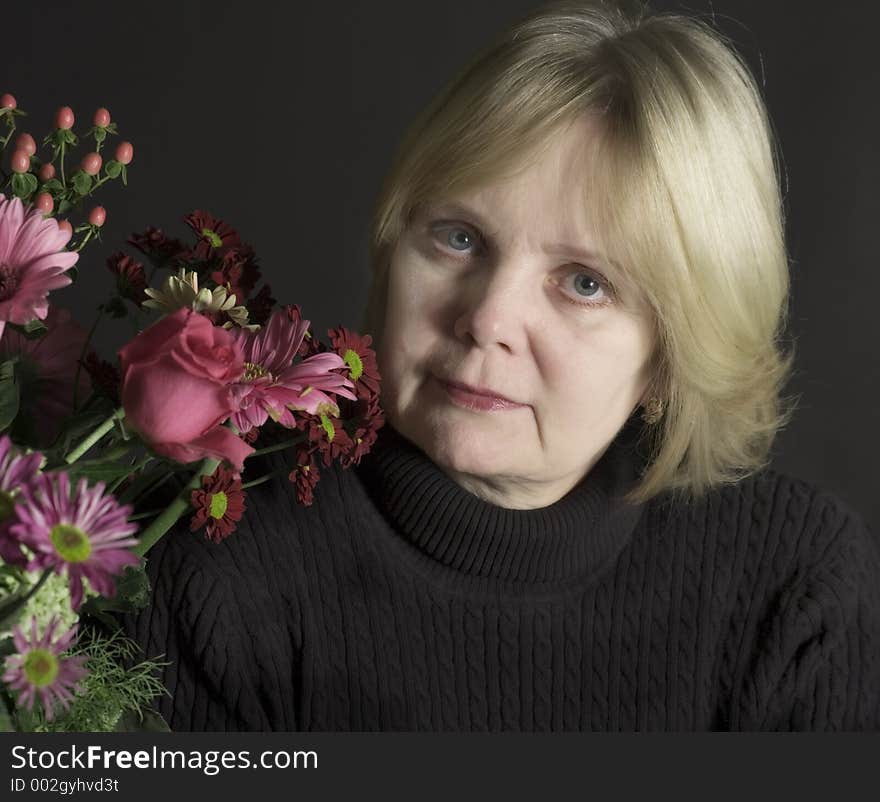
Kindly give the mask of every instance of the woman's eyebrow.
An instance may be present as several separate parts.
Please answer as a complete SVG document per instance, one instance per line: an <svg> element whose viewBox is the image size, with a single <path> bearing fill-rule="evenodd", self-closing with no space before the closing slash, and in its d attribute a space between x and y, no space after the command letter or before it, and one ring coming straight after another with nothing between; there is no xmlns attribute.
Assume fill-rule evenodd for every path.
<svg viewBox="0 0 880 802"><path fill-rule="evenodd" d="M470 218L492 239L497 237L497 231L493 231L487 219L478 212L463 203L451 201L446 201L433 204L427 204L426 211L430 214L459 215ZM587 260L601 262L614 268L614 263L599 252L574 245L563 243L543 244L542 249L544 253L551 254L568 255Z"/></svg>

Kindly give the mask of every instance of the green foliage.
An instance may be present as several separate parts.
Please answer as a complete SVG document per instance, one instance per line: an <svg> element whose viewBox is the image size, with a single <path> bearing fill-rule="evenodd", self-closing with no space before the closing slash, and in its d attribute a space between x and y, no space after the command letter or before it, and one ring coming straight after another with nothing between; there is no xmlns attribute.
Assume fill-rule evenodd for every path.
<svg viewBox="0 0 880 802"><path fill-rule="evenodd" d="M15 173L12 177L12 188L14 195L23 200L28 199L37 189L39 183L37 177L31 173Z"/></svg>
<svg viewBox="0 0 880 802"><path fill-rule="evenodd" d="M19 411L19 387L16 377L14 361L10 360L0 363L0 431L5 431L12 423Z"/></svg>
<svg viewBox="0 0 880 802"><path fill-rule="evenodd" d="M20 709L15 712L19 731L58 732L98 732L122 729L157 729L162 719L146 707L151 700L167 691L156 675L157 670L169 663L148 660L126 667L141 652L137 644L117 631L110 636L94 632L83 639L69 654L86 654L89 660L86 666L90 673L82 682L83 692L76 694L67 711L59 708L53 721L47 721L41 709L36 704L32 712Z"/></svg>

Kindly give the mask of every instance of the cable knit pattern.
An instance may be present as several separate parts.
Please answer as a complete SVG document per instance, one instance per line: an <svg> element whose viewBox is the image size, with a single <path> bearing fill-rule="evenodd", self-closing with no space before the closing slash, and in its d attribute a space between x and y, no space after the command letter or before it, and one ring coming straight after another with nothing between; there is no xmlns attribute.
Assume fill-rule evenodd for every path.
<svg viewBox="0 0 880 802"><path fill-rule="evenodd" d="M353 469L325 468L311 507L299 506L284 476L249 489L248 509L236 533L218 545L181 523L148 554L147 570L154 590L149 607L119 620L148 656L167 659L161 678L170 692L153 703L174 730L666 731L733 730L880 731L880 547L862 517L836 496L797 478L768 470L681 507L664 495L641 507L627 507L620 498L643 470L639 420L632 418L583 481L556 503L534 511L497 508L460 487L407 439L386 424L370 454ZM265 457L269 469L288 466L290 451Z"/></svg>

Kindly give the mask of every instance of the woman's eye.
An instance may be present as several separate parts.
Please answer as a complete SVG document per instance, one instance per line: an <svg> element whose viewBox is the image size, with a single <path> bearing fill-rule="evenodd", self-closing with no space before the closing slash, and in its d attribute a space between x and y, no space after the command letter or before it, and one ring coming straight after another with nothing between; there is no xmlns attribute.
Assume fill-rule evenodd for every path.
<svg viewBox="0 0 880 802"><path fill-rule="evenodd" d="M565 282L571 285L575 297L569 299L576 303L588 306L602 306L612 302L614 294L610 284L604 279L585 271L579 271L570 274Z"/></svg>
<svg viewBox="0 0 880 802"><path fill-rule="evenodd" d="M435 235L443 246L458 253L466 253L477 244L477 237L467 229L457 226L448 226L435 229Z"/></svg>

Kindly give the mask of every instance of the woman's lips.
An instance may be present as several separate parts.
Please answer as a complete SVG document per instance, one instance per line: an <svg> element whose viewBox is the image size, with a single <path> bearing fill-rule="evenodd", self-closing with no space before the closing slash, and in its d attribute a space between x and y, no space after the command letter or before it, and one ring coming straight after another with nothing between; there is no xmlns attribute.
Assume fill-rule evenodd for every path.
<svg viewBox="0 0 880 802"><path fill-rule="evenodd" d="M438 379L439 383L453 403L461 407L478 411L494 411L520 408L526 406L503 398L471 392L465 389L462 385Z"/></svg>

